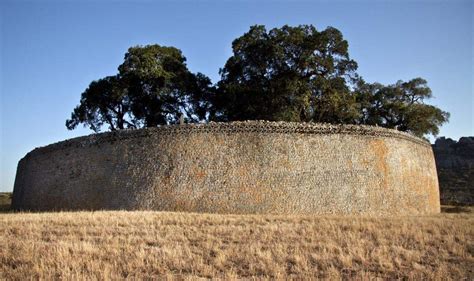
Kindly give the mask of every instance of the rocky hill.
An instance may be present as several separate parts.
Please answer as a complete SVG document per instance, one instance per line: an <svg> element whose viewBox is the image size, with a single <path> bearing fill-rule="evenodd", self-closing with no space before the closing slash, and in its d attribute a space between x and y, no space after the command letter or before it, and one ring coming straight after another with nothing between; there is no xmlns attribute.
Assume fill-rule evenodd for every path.
<svg viewBox="0 0 474 281"><path fill-rule="evenodd" d="M458 142L449 138L441 137L436 140L435 144L432 145L435 156L441 194L441 204L468 205L474 205L474 137L461 137Z"/></svg>

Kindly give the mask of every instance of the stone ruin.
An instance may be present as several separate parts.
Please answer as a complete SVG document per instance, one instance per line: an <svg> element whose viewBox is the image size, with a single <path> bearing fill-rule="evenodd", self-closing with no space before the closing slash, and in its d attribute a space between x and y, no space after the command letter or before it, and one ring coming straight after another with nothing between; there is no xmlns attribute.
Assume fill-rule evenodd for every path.
<svg viewBox="0 0 474 281"><path fill-rule="evenodd" d="M32 150L19 162L14 189L13 208L23 210L147 210L250 214L329 214L400 215L431 214L440 212L439 188L433 152L429 143L406 133L379 127L254 121L241 122L173 125L153 128L109 132L71 139Z"/></svg>

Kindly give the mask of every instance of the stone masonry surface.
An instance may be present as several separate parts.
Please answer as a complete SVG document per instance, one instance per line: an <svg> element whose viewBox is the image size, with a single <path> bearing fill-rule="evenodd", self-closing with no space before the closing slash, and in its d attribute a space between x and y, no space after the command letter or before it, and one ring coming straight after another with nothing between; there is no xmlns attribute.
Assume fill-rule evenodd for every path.
<svg viewBox="0 0 474 281"><path fill-rule="evenodd" d="M68 140L33 150L19 162L13 196L13 208L28 210L94 210L109 209L182 211L220 213L324 214L406 215L439 213L440 207L438 183L433 153L429 143L408 134L378 127L255 121L240 122L174 125L136 130L127 130L97 134Z"/></svg>
<svg viewBox="0 0 474 281"><path fill-rule="evenodd" d="M474 205L474 136L469 137L462 137L457 141L443 137L436 140L432 147L434 152L439 180L441 203L448 205Z"/></svg>

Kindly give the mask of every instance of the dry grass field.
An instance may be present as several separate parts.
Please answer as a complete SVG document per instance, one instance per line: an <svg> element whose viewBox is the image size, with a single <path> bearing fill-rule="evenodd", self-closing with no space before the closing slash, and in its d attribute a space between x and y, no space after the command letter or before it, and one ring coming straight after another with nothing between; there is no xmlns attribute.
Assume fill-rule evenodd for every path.
<svg viewBox="0 0 474 281"><path fill-rule="evenodd" d="M445 207L443 214L425 217L364 218L354 217L221 215L159 212L71 212L49 213L0 213L0 279L14 280L43 279L89 280L160 278L187 279L210 278L325 278L336 279L345 278L366 279L381 278L474 280L474 209L470 207Z"/></svg>

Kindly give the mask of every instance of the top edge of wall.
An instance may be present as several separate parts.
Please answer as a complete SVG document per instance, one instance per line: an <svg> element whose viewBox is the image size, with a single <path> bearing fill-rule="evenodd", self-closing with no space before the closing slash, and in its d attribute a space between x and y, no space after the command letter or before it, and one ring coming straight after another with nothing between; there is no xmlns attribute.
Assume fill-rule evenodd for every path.
<svg viewBox="0 0 474 281"><path fill-rule="evenodd" d="M267 121L237 121L233 122L217 122L184 124L164 125L140 129L127 129L116 131L93 134L69 139L41 147L36 148L27 154L25 157L33 153L43 153L67 147L74 146L84 147L112 141L146 137L158 134L178 134L201 133L223 133L227 134L240 133L260 133L299 134L328 135L336 134L351 135L358 135L372 137L386 137L403 139L409 141L425 146L431 147L430 143L422 139L408 133L396 130L381 127L361 125L336 125L324 123L277 122Z"/></svg>

